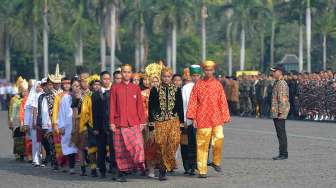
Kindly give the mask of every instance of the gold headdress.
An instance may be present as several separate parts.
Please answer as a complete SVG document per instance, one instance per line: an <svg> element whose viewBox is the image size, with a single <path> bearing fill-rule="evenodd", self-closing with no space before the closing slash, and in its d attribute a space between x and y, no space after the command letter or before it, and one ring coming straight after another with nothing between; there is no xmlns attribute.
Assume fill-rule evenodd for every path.
<svg viewBox="0 0 336 188"><path fill-rule="evenodd" d="M100 81L100 76L96 74L93 75L90 76L90 78L89 76L87 80L90 85L97 81Z"/></svg>
<svg viewBox="0 0 336 188"><path fill-rule="evenodd" d="M211 68L215 69L216 67L216 63L213 61L208 60L204 62L201 64L201 66L203 69L207 68Z"/></svg>
<svg viewBox="0 0 336 188"><path fill-rule="evenodd" d="M64 75L60 74L59 68L59 64L56 65L55 74L48 74L49 81L50 80L52 81L50 82L57 83L61 83L62 78L63 78L66 76L63 74Z"/></svg>
<svg viewBox="0 0 336 188"><path fill-rule="evenodd" d="M161 72L164 67L163 63L159 63L161 62L157 63L153 63L148 65L145 69L145 75L151 79L153 79L155 77L159 79L160 81L161 73Z"/></svg>
<svg viewBox="0 0 336 188"><path fill-rule="evenodd" d="M142 78L142 74L140 73L133 73L132 76L133 79L138 79Z"/></svg>
<svg viewBox="0 0 336 188"><path fill-rule="evenodd" d="M27 80L24 79L20 76L17 80L15 85L18 89L18 90L20 93L24 90L28 89L28 84Z"/></svg>

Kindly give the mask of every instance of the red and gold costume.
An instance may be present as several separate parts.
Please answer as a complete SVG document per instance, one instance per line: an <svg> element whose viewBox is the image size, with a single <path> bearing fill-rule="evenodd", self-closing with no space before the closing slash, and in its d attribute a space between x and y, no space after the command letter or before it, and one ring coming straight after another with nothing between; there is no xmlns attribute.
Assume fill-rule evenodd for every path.
<svg viewBox="0 0 336 188"><path fill-rule="evenodd" d="M196 121L197 134L196 132L197 150L197 166L200 174L203 175L207 174L207 163L209 146L210 140L213 150L213 165L220 166L222 155L222 146L224 142L224 138L223 129L224 124L230 121L230 116L229 112L226 98L224 90L220 82L214 78L209 78L198 81L193 88L190 98L187 114L187 118ZM214 68L213 62L211 63L213 67Z"/></svg>

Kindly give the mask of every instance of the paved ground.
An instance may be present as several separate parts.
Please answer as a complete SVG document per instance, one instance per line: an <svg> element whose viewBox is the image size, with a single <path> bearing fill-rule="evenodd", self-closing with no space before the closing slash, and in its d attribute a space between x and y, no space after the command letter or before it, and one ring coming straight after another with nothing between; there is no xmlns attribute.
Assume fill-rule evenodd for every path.
<svg viewBox="0 0 336 188"><path fill-rule="evenodd" d="M148 188L155 187L207 187L250 188L278 188L282 187L295 188L327 188L336 187L336 124L292 121L287 121L289 148L289 160L285 161L272 161L271 158L277 153L277 141L274 134L274 129L271 120L265 120L234 118L231 124L225 127L225 148L223 152L223 166L225 175L221 176L216 174L211 168L208 179L199 179L182 175L182 170L180 169L166 182L159 182L155 180L150 180L139 177L135 177L128 182L123 184L114 182L108 179L103 180L86 177L82 178L77 175L72 176L59 172L53 172L49 169L39 169L33 168L28 164L15 162L11 154L12 148L12 141L10 138L10 133L7 128L6 113L0 113L0 188L29 188L84 187L82 188L91 187L99 188L108 187L144 187Z"/></svg>

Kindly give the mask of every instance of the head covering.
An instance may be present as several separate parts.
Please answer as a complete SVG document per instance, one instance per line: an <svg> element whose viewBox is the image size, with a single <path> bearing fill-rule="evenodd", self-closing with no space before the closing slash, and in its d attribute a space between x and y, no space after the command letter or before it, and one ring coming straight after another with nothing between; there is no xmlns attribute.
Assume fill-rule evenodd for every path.
<svg viewBox="0 0 336 188"><path fill-rule="evenodd" d="M282 72L284 74L286 72L283 66L282 65L278 65L275 67L269 69L274 72L278 70Z"/></svg>
<svg viewBox="0 0 336 188"><path fill-rule="evenodd" d="M59 64L56 65L55 74L48 74L48 77L51 82L56 83L61 83L62 78L66 76L64 75L65 74L61 75L59 69Z"/></svg>
<svg viewBox="0 0 336 188"><path fill-rule="evenodd" d="M142 74L140 73L134 73L132 76L133 79L140 79L142 76Z"/></svg>
<svg viewBox="0 0 336 188"><path fill-rule="evenodd" d="M185 68L183 71L183 80L192 80L190 74L189 68Z"/></svg>
<svg viewBox="0 0 336 188"><path fill-rule="evenodd" d="M41 80L41 84L46 84L48 79L49 78L44 78Z"/></svg>
<svg viewBox="0 0 336 188"><path fill-rule="evenodd" d="M198 65L194 64L194 65L189 66L189 69L190 75L196 74L201 75L202 74L202 70L200 65Z"/></svg>
<svg viewBox="0 0 336 188"><path fill-rule="evenodd" d="M37 86L41 84L41 82L40 81L36 81L33 85L33 86L30 91L28 96L27 101L25 105L25 109L28 106L32 106L37 107L37 101L39 93L36 92L36 90Z"/></svg>
<svg viewBox="0 0 336 188"><path fill-rule="evenodd" d="M88 82L90 86L91 85L96 82L100 82L100 76L96 74L93 75L88 78Z"/></svg>
<svg viewBox="0 0 336 188"><path fill-rule="evenodd" d="M23 92L23 90L28 89L28 84L27 80L24 79L20 76L17 80L15 84L15 86L18 90L19 93Z"/></svg>
<svg viewBox="0 0 336 188"><path fill-rule="evenodd" d="M214 61L208 60L204 62L201 64L201 66L203 69L207 68L211 68L215 69L216 67L216 63Z"/></svg>
<svg viewBox="0 0 336 188"><path fill-rule="evenodd" d="M160 63L161 64L157 63L151 63L153 64L149 64L145 69L145 74L151 81L155 76L160 81L161 74L162 68L163 70L164 65Z"/></svg>

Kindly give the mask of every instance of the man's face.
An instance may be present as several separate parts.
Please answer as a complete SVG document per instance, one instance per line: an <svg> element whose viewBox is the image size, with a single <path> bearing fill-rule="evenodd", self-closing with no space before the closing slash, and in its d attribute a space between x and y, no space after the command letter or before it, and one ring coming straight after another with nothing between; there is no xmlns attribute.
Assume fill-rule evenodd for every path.
<svg viewBox="0 0 336 188"><path fill-rule="evenodd" d="M182 85L182 78L179 76L175 76L173 80L174 85L177 87L181 87Z"/></svg>
<svg viewBox="0 0 336 188"><path fill-rule="evenodd" d="M158 87L160 83L159 84L159 79L155 77L152 79L152 80L151 86L154 87Z"/></svg>
<svg viewBox="0 0 336 188"><path fill-rule="evenodd" d="M28 89L24 89L22 92L22 96L25 97L27 97L29 93Z"/></svg>
<svg viewBox="0 0 336 188"><path fill-rule="evenodd" d="M80 83L82 90L84 90L84 91L88 89L89 87L89 85L85 79L83 80L81 80Z"/></svg>
<svg viewBox="0 0 336 188"><path fill-rule="evenodd" d="M59 90L61 86L61 84L59 83L55 83L54 82L53 87L55 90Z"/></svg>
<svg viewBox="0 0 336 188"><path fill-rule="evenodd" d="M102 84L104 88L108 88L110 86L111 80L110 75L109 74L105 74L101 76L101 78Z"/></svg>
<svg viewBox="0 0 336 188"><path fill-rule="evenodd" d="M213 77L215 72L214 68L207 67L203 69L205 70L204 71L205 77L210 78L212 78Z"/></svg>
<svg viewBox="0 0 336 188"><path fill-rule="evenodd" d="M114 77L114 83L116 84L121 83L122 79L122 75L120 74L115 74Z"/></svg>
<svg viewBox="0 0 336 188"><path fill-rule="evenodd" d="M50 91L52 91L54 87L53 88L53 83L49 82L48 82L46 87L48 87L46 88Z"/></svg>
<svg viewBox="0 0 336 188"><path fill-rule="evenodd" d="M63 86L63 90L66 91L70 91L71 86L70 83L63 83L62 86Z"/></svg>
<svg viewBox="0 0 336 188"><path fill-rule="evenodd" d="M87 77L88 79L89 75L88 73L83 73L81 74L80 75L80 83L82 90L87 91L85 90L89 89L89 85L86 79Z"/></svg>
<svg viewBox="0 0 336 188"><path fill-rule="evenodd" d="M28 85L28 90L30 91L33 85L33 80L29 80Z"/></svg>
<svg viewBox="0 0 336 188"><path fill-rule="evenodd" d="M274 79L279 79L281 77L282 73L281 71L277 70L276 70L272 72L272 75Z"/></svg>
<svg viewBox="0 0 336 188"><path fill-rule="evenodd" d="M139 85L140 83L140 78L136 77L134 78L133 79L132 83L136 85Z"/></svg>
<svg viewBox="0 0 336 188"><path fill-rule="evenodd" d="M192 77L193 82L195 83L200 80L201 76L198 74L193 74Z"/></svg>
<svg viewBox="0 0 336 188"><path fill-rule="evenodd" d="M101 85L100 82L94 82L92 85L92 90L95 92L99 91L101 89Z"/></svg>
<svg viewBox="0 0 336 188"><path fill-rule="evenodd" d="M170 84L172 80L172 74L170 72L166 71L164 72L163 72L161 76L162 78L162 83L166 84Z"/></svg>
<svg viewBox="0 0 336 188"><path fill-rule="evenodd" d="M75 81L73 82L71 88L72 86L72 91L75 93L79 93L81 88L80 85L81 84L77 81Z"/></svg>
<svg viewBox="0 0 336 188"><path fill-rule="evenodd" d="M127 67L123 67L121 72L122 76L122 79L125 81L130 81L132 76L132 70L131 69Z"/></svg>
<svg viewBox="0 0 336 188"><path fill-rule="evenodd" d="M36 92L39 93L43 91L42 87L39 83L36 87Z"/></svg>

